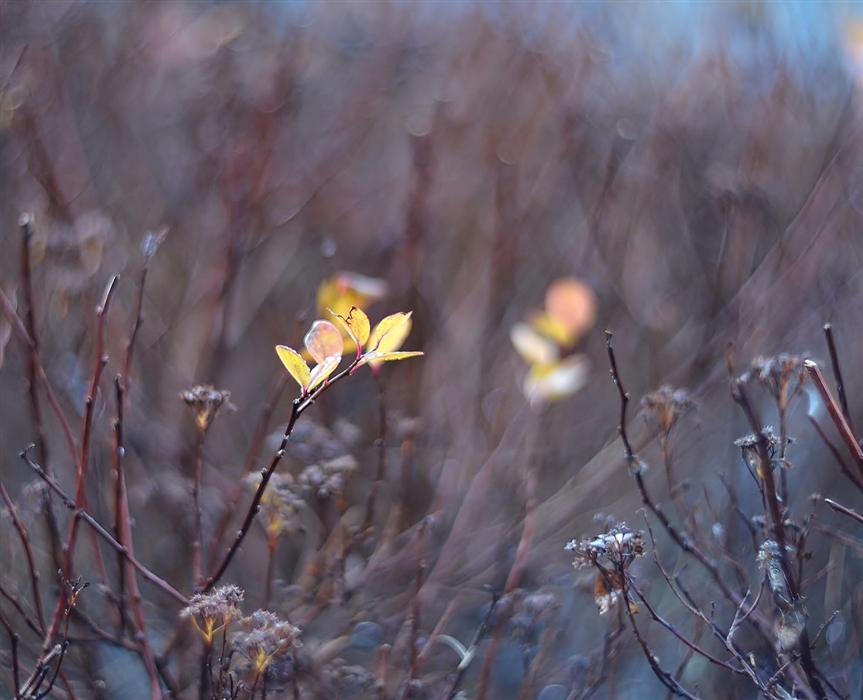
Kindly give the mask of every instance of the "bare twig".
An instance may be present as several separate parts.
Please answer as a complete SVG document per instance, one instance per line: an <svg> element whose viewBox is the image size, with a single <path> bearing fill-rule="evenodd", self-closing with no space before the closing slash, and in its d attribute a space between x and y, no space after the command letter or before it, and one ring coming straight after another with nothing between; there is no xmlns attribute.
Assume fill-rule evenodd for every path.
<svg viewBox="0 0 863 700"><path fill-rule="evenodd" d="M826 406L831 417L854 460L863 478L863 448L858 442L854 434L827 386L822 373L817 364L810 360L806 360L804 365L814 383Z"/></svg>
<svg viewBox="0 0 863 700"><path fill-rule="evenodd" d="M88 511L77 509L74 500L43 470L41 466L31 460L25 451L20 456L49 487L58 495L65 506L74 512L75 519L81 519L86 523L111 547L116 551L121 553L144 578L185 607L189 604L189 600L166 582L140 563L135 557L131 555L126 547L120 544Z"/></svg>
<svg viewBox="0 0 863 700"><path fill-rule="evenodd" d="M237 481L224 509L223 513L209 541L209 554L207 562L207 570L213 570L216 564L216 557L218 545L234 515L235 508L244 490L244 478L246 474L250 473L260 453L261 447L266 437L270 419L281 396L290 379L290 375L286 372L282 372L279 381L270 395L260 414L248 454L240 477Z"/></svg>
<svg viewBox="0 0 863 700"><path fill-rule="evenodd" d="M846 515L863 524L863 516L862 516L852 509L844 506L829 498L824 498L824 502L833 509Z"/></svg>
<svg viewBox="0 0 863 700"><path fill-rule="evenodd" d="M125 478L124 461L125 452L123 434L124 406L125 388L126 384L118 374L115 381L117 408L117 417L114 424L115 433L114 468L117 481L116 502L117 521L116 526L118 543L125 548L124 554L133 555L133 539L131 535L130 516ZM120 570L123 574L123 579L127 579L133 613L137 630L136 636L140 643L142 659L150 681L150 692L152 700L157 700L163 696L154 654L148 636L141 601L141 597L134 571L129 559L119 552L120 562Z"/></svg>
<svg viewBox="0 0 863 700"><path fill-rule="evenodd" d="M427 521L424 520L420 525L417 534L420 556L417 566L411 604L411 610L408 621L409 627L409 663L408 672L399 696L399 700L407 700L413 696L414 683L419 671L418 638L420 619L420 609L419 596L426 564L423 553Z"/></svg>
<svg viewBox="0 0 863 700"><path fill-rule="evenodd" d="M441 700L449 700L453 697L464 674L475 656L477 647L479 643L486 631L500 599L500 594L496 592L492 592L492 599L481 623L477 629L473 637L465 655L461 660L455 672L452 676L450 683L441 696Z"/></svg>
<svg viewBox="0 0 863 700"><path fill-rule="evenodd" d="M207 593L214 587L224 574L247 534L259 510L259 505L268 484L276 468L284 456L290 436L298 419L315 401L321 393L334 384L349 375L358 363L358 359L352 362L349 366L322 384L305 397L298 397L293 401L291 413L282 439L268 467L261 472L261 480L241 526L217 568L208 578L202 587L202 592Z"/></svg>
<svg viewBox="0 0 863 700"><path fill-rule="evenodd" d="M100 304L97 308L97 334L93 374L85 407L85 415L82 433L81 449L78 461L76 485L75 506L77 512L84 512L87 506L86 485L86 478L89 459L89 446L92 433L92 425L100 377L108 358L104 356L105 333L107 313L117 278L113 275L107 285ZM56 638L68 604L65 587L61 585L61 593L58 599L51 624L47 631L43 645L42 655L47 654L54 647ZM61 571L61 581L71 581L75 547L80 519L76 517L71 520L66 546L66 556ZM98 561L101 557L100 548L96 546L94 550Z"/></svg>
<svg viewBox="0 0 863 700"><path fill-rule="evenodd" d="M822 440L831 452L839 465L842 473L863 493L863 479L850 469L838 448L830 439L826 434L824 430L814 417L809 416L810 421Z"/></svg>
<svg viewBox="0 0 863 700"><path fill-rule="evenodd" d="M847 397L839 363L838 354L833 333L832 325L828 323L823 326L827 344L836 386L838 398L842 411L842 413L853 432L848 404Z"/></svg>
<svg viewBox="0 0 863 700"><path fill-rule="evenodd" d="M0 481L0 495L9 513L25 552L32 590L33 602L40 628L43 634L45 630L45 621L39 586L40 575L35 565L32 549L27 531L17 515L17 511L8 494L4 485Z"/></svg>
<svg viewBox="0 0 863 700"><path fill-rule="evenodd" d="M78 456L78 448L70 425L63 411L48 379L38 354L34 352L36 345L24 325L14 306L1 287L0 290L0 303L14 330L25 344L36 365L37 372L49 402L58 420L72 459L77 460Z"/></svg>
<svg viewBox="0 0 863 700"><path fill-rule="evenodd" d="M768 440L760 420L750 402L743 382L734 376L733 355L733 348L730 344L727 351L727 359L732 398L740 406L744 413L756 439L758 457L761 467L759 475L764 497L770 528L769 532L776 544L777 557L789 591L790 603L793 607L801 602L799 582L794 575L788 555L784 521L773 475L773 469L768 449ZM806 627L800 633L798 643L801 664L807 680L816 697L822 699L826 697L811 655ZM820 375L816 364L806 359L803 364L812 376L812 368Z"/></svg>
<svg viewBox="0 0 863 700"><path fill-rule="evenodd" d="M27 380L31 411L36 432L36 443L40 460L47 470L51 472L48 448L43 421L38 389L39 347L39 337L37 329L30 257L30 248L32 229L30 215L24 213L19 220L22 234L21 267L21 277L25 306L24 322L28 333L32 341L28 348L27 359ZM62 562L62 554L60 533L50 494L43 502L43 508L54 564L58 569Z"/></svg>
<svg viewBox="0 0 863 700"><path fill-rule="evenodd" d="M379 375L374 373L378 393L379 423L379 432L375 444L378 459L375 479L370 488L367 497L365 515L360 530L361 534L365 532L373 525L375 509L375 501L384 479L386 470L387 413L383 383Z"/></svg>
<svg viewBox="0 0 863 700"><path fill-rule="evenodd" d="M693 537L677 528L648 494L642 474L643 466L640 460L634 455L626 433L626 410L629 399L620 379L612 344L612 333L606 331L606 342L612 379L618 390L621 406L618 429L624 446L626 458L635 479L643 504L655 515L674 542L685 552L692 555L707 569L725 597L737 607L742 603L743 596L732 588L720 571L716 562L706 554ZM754 616L751 623L766 641L772 641L769 622L761 616Z"/></svg>

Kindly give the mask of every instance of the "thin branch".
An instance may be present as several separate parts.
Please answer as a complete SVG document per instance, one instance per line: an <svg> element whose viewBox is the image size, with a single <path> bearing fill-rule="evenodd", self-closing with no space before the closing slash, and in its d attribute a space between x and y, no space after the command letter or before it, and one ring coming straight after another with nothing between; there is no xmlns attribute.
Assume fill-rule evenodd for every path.
<svg viewBox="0 0 863 700"><path fill-rule="evenodd" d="M657 657L650 649L646 641L638 629L633 612L629 604L629 595L627 588L630 581L623 566L617 563L617 578L621 583L621 593L618 604L622 606L630 623L631 628L644 654L653 673L667 689L679 697L687 698L689 700L698 700L698 698L690 693L674 678L672 674L662 668Z"/></svg>
<svg viewBox="0 0 863 700"><path fill-rule="evenodd" d="M833 421L856 463L862 477L863 475L863 447L859 444L833 396L826 385L822 372L816 363L810 360L805 360L804 365L815 385L824 402Z"/></svg>
<svg viewBox="0 0 863 700"><path fill-rule="evenodd" d="M831 441L824 430L814 417L809 416L810 421L818 433L822 440L831 452L839 465L842 473L863 493L863 480L855 473L850 468L845 461L837 446Z"/></svg>
<svg viewBox="0 0 863 700"><path fill-rule="evenodd" d="M801 600L799 581L794 577L786 545L785 526L773 476L773 470L768 449L768 440L760 420L750 402L743 382L734 376L733 359L733 348L730 344L727 351L727 360L732 398L742 409L755 436L759 461L761 465L760 475L765 497L770 524L770 532L777 546L778 558L782 573L787 583L792 606L798 605ZM811 655L807 631L804 625L798 640L801 665L812 691L821 700L827 696L818 677L818 672ZM820 375L817 365L809 360L805 360L804 365L814 379L813 369ZM826 389L821 378L821 386Z"/></svg>
<svg viewBox="0 0 863 700"><path fill-rule="evenodd" d="M45 621L39 586L40 575L35 565L31 544L27 532L17 514L17 510L10 498L1 480L0 482L0 495L9 513L24 548L29 573L34 605L41 632L45 632Z"/></svg>
<svg viewBox="0 0 863 700"><path fill-rule="evenodd" d="M201 592L205 593L210 592L224 574L247 534L259 510L260 503L269 482L276 468L284 456L290 436L298 419L315 401L321 393L337 382L350 375L357 366L360 358L357 358L346 368L322 384L305 397L298 397L293 401L291 413L282 439L268 467L261 472L261 480L241 526L219 565L203 586Z"/></svg>
<svg viewBox="0 0 863 700"><path fill-rule="evenodd" d="M452 677L449 685L441 696L441 700L450 700L455 694L460 682L476 653L477 646L488 628L491 619L495 611L500 598L500 594L496 592L492 592L492 599L481 623L477 629L473 637L465 655L461 660L455 672Z"/></svg>
<svg viewBox="0 0 863 700"><path fill-rule="evenodd" d="M18 658L18 650L19 636L4 616L0 611L0 623L5 628L10 639L10 647L11 663L13 678L13 684L16 694L20 686L20 676L19 678L20 668Z"/></svg>
<svg viewBox="0 0 863 700"><path fill-rule="evenodd" d="M100 379L102 371L107 362L104 352L107 313L118 277L114 274L107 284L101 302L96 310L97 318L97 333L93 374L85 407L85 415L82 433L81 449L78 461L76 485L75 506L77 512L84 512L87 506L86 481L92 425ZM67 604L65 586L61 585L61 592L56 605L54 615L43 644L42 654L47 653L54 645ZM76 516L70 523L66 546L66 557L61 570L61 581L71 581L75 547L80 519ZM101 562L101 551L96 544L95 553L97 560ZM104 572L104 562L101 568Z"/></svg>
<svg viewBox="0 0 863 700"><path fill-rule="evenodd" d="M649 496L642 476L643 466L640 459L634 455L626 433L626 410L630 395L625 390L619 376L612 344L612 333L606 331L606 342L612 379L618 390L621 405L618 430L624 446L627 461L633 474L643 504L655 515L671 538L683 551L692 555L706 568L724 596L736 606L741 604L743 597L733 589L722 575L716 562L705 553L694 539L687 533L680 530L672 523L661 509ZM751 623L766 641L772 641L771 624L761 615L752 617Z"/></svg>
<svg viewBox="0 0 863 700"><path fill-rule="evenodd" d="M365 514L359 533L365 533L373 525L375 509L375 501L385 477L386 467L387 414L383 383L378 373L373 373L376 382L378 393L379 425L379 430L375 445L378 461L375 479L370 488L367 496Z"/></svg>
<svg viewBox="0 0 863 700"><path fill-rule="evenodd" d="M398 700L407 700L413 696L414 682L418 675L419 669L418 642L417 643L420 621L420 610L419 595L426 566L423 550L427 522L425 519L418 528L417 537L420 554L420 558L417 564L410 614L408 619L409 629L409 660L408 671Z"/></svg>
<svg viewBox="0 0 863 700"><path fill-rule="evenodd" d="M838 398L842 411L842 413L853 432L845 387L842 376L836 347L833 333L832 324L826 323L823 328L826 338L833 373L837 391Z"/></svg>
<svg viewBox="0 0 863 700"><path fill-rule="evenodd" d="M224 509L223 514L209 541L209 554L207 562L207 569L212 570L216 565L216 556L218 545L233 517L235 509L244 491L244 477L251 472L258 457L269 427L269 422L279 399L290 379L290 375L286 372L282 372L279 381L269 397L260 414L248 454L240 477L237 481Z"/></svg>
<svg viewBox="0 0 863 700"><path fill-rule="evenodd" d="M38 388L39 349L40 345L35 316L36 317L30 257L30 246L32 234L31 217L25 213L19 220L22 234L21 263L21 277L25 306L24 323L32 342L28 347L27 360L27 380L31 411L36 432L36 441L39 457L46 470L51 471L48 447L46 439ZM43 512L45 516L54 565L59 568L62 562L62 552L60 532L50 495L43 503Z"/></svg>
<svg viewBox="0 0 863 700"><path fill-rule="evenodd" d="M863 524L863 516L862 516L852 509L844 506L829 498L824 498L824 502L834 510L842 513Z"/></svg>
<svg viewBox="0 0 863 700"><path fill-rule="evenodd" d="M25 344L34 359L39 378L44 388L49 402L58 420L72 459L77 460L78 448L70 425L64 413L54 392L40 359L37 354L33 354L36 347L32 338L25 327L13 304L0 287L0 303L14 330Z"/></svg>
<svg viewBox="0 0 863 700"><path fill-rule="evenodd" d="M129 553L128 549L117 541L94 517L84 510L77 509L74 500L64 492L54 479L47 474L41 466L31 460L25 451L20 455L35 473L58 495L65 506L74 512L74 519L81 519L86 523L111 547L116 551L121 553L144 578L185 607L189 604L189 600L165 581L139 562L136 558Z"/></svg>
<svg viewBox="0 0 863 700"><path fill-rule="evenodd" d="M124 546L126 555L132 556L134 551L124 465L125 450L124 446L123 431L125 388L128 384L118 375L115 379L117 414L115 425L114 469L117 482L116 503L118 543ZM141 656L150 681L150 692L152 700L157 700L163 696L154 654L147 632L141 601L141 597L134 571L128 559L123 562L123 554L119 554L122 578L127 579L138 639L141 645Z"/></svg>

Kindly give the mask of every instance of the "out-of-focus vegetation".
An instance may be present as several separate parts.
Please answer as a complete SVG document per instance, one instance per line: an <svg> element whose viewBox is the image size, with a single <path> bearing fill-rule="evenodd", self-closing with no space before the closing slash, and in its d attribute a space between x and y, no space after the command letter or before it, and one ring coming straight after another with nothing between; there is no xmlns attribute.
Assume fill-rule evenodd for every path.
<svg viewBox="0 0 863 700"><path fill-rule="evenodd" d="M855 454L802 363L817 360L850 430L863 430L863 241L862 26L849 7L808 3L682 3L678 13L650 4L35 2L0 4L0 291L0 421L2 482L0 684L4 698L30 682L60 698L207 697L235 682L236 697L266 697L509 698L663 697L668 685L705 698L856 697L863 673L863 505ZM322 303L343 316L359 305L374 319L411 310L413 327L403 347L425 357L358 371L323 392L298 421L237 554L224 558L277 449L298 393L272 348L300 347ZM544 305L550 284L574 276L593 291L596 322L563 339L551 360L577 366L579 391L558 402L528 401L523 392L529 368L510 342L511 331ZM133 541L136 569L82 518L64 580L70 514L49 479L119 542ZM634 401L623 427L633 455L620 444L621 397L610 378L605 329L613 331L617 374ZM48 639L60 591L75 602ZM725 644L741 598L756 607ZM832 323L838 363L831 362L822 325ZM53 642L68 638L57 678ZM572 569L569 542L588 571ZM778 527L789 549L774 548ZM102 293L116 273L108 307ZM689 646L653 618L672 624Z"/></svg>

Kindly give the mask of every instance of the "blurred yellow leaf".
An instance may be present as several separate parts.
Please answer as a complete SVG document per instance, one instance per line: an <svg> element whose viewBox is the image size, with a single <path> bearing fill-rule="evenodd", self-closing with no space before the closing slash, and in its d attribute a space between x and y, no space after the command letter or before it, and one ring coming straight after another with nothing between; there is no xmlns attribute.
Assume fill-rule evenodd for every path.
<svg viewBox="0 0 863 700"><path fill-rule="evenodd" d="M561 346L567 347L573 345L577 338L566 325L557 319L544 312L535 312L528 318L528 324L537 332Z"/></svg>
<svg viewBox="0 0 863 700"><path fill-rule="evenodd" d="M595 321L597 304L594 293L586 284L575 278L564 278L556 281L547 289L545 300L545 308L549 316L557 321L576 339L591 327Z"/></svg>
<svg viewBox="0 0 863 700"><path fill-rule="evenodd" d="M319 320L314 322L304 338L304 343L312 358L320 365L333 356L340 360L344 349L344 341L340 332L333 324L327 321Z"/></svg>
<svg viewBox="0 0 863 700"><path fill-rule="evenodd" d="M346 329L354 345L357 349L362 347L368 339L370 334L370 323L366 314L354 305L346 318L338 314L334 314L342 323ZM355 349L352 347L345 347L346 350Z"/></svg>
<svg viewBox="0 0 863 700"><path fill-rule="evenodd" d="M294 350L288 346L278 345L276 351L279 358L288 372L300 386L304 395L308 392L310 383L310 371L309 367L303 358Z"/></svg>
<svg viewBox="0 0 863 700"><path fill-rule="evenodd" d="M523 391L525 396L531 404L536 407L568 397L583 387L587 380L589 364L585 356L581 355L573 355L555 363L533 365L524 380Z"/></svg>
<svg viewBox="0 0 863 700"><path fill-rule="evenodd" d="M516 323L510 331L510 338L513 345L521 357L531 365L549 365L557 361L559 357L558 345L542 335L529 325L525 323Z"/></svg>
<svg viewBox="0 0 863 700"><path fill-rule="evenodd" d="M321 284L317 294L317 304L318 312L323 315L328 311L335 316L348 316L352 307L361 308L365 307L372 302L381 298L386 294L387 286L383 280L366 276L351 272L339 272Z"/></svg>

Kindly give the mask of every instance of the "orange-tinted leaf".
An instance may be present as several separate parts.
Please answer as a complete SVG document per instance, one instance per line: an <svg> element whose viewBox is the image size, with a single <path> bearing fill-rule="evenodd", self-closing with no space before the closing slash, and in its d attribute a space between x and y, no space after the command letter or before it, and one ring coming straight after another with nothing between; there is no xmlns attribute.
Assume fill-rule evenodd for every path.
<svg viewBox="0 0 863 700"><path fill-rule="evenodd" d="M594 599L600 614L605 614L618 600L620 596L620 582L614 578L609 581L609 574L598 570L594 588Z"/></svg>
<svg viewBox="0 0 863 700"><path fill-rule="evenodd" d="M551 402L563 399L573 394L585 385L587 380L589 368L589 363L584 355L572 355L559 362L546 365L533 365L524 380L523 389L525 396L534 407L539 407Z"/></svg>
<svg viewBox="0 0 863 700"><path fill-rule="evenodd" d="M531 365L549 365L557 361L559 357L559 351L556 343L543 336L526 323L516 323L510 331L510 338L514 347L521 357Z"/></svg>
<svg viewBox="0 0 863 700"><path fill-rule="evenodd" d="M336 314L334 314L345 327L356 348L362 347L368 339L370 334L370 323L368 317L362 310L355 306L353 306L347 317Z"/></svg>
<svg viewBox="0 0 863 700"><path fill-rule="evenodd" d="M327 321L319 320L314 322L304 339L305 345L313 359L319 364L332 357L341 358L344 347L344 343L341 333L333 324Z"/></svg>
<svg viewBox="0 0 863 700"><path fill-rule="evenodd" d="M311 370L308 390L311 391L327 379L338 366L341 360L341 356L332 355L326 358Z"/></svg>
<svg viewBox="0 0 863 700"><path fill-rule="evenodd" d="M387 352L397 350L408 336L412 326L411 313L399 312L386 317L373 329L366 343L366 350Z"/></svg>
<svg viewBox="0 0 863 700"><path fill-rule="evenodd" d="M591 327L595 320L597 304L594 293L586 284L574 278L564 278L554 282L547 290L545 301L545 308L549 315L561 323L575 337L579 336Z"/></svg>
<svg viewBox="0 0 863 700"><path fill-rule="evenodd" d="M294 350L288 346L278 345L276 348L277 355L289 373L300 386L304 395L308 392L310 381L310 371L309 367L303 358Z"/></svg>

